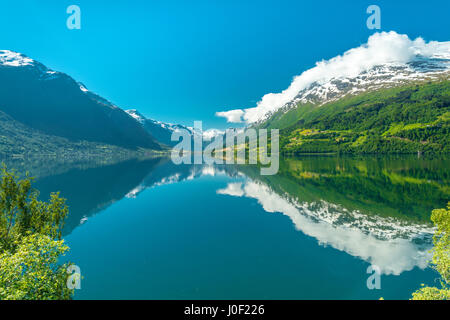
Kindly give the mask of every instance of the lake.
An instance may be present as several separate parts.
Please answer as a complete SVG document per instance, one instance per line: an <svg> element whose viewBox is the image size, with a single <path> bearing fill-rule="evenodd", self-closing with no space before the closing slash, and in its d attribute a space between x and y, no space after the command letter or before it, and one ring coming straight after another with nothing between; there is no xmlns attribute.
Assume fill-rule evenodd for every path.
<svg viewBox="0 0 450 320"><path fill-rule="evenodd" d="M430 255L432 226L429 222L431 209L445 207L449 198L449 159L411 156L372 157L305 156L281 159L279 173L274 176L260 176L258 167L247 165L176 165L164 158L127 160L115 163L67 162L53 159L27 160L19 159L7 161L8 166L23 172L28 169L36 178L34 186L41 191L41 199L47 199L50 192L59 190L71 208L64 231L64 239L71 249L66 258L80 267L82 276L81 289L76 291L75 299L380 299L409 299L422 282L434 285L438 275L426 265ZM369 290L367 268L374 264L380 269L380 289Z"/></svg>

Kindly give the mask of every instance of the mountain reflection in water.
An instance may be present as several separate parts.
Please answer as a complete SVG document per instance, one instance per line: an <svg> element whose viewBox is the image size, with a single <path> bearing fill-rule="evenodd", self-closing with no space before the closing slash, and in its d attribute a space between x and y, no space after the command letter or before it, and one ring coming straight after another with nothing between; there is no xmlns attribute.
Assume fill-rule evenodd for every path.
<svg viewBox="0 0 450 320"><path fill-rule="evenodd" d="M34 163L31 170L37 172L35 186L41 193L41 198L46 199L51 191L60 191L70 207L70 213L64 231L66 236L94 215L105 210L110 205L124 198L135 198L147 189L208 176L225 175L237 180L216 191L217 196L254 199L267 213L280 213L289 217L296 229L308 236L315 238L320 245L331 247L380 267L383 274L397 275L417 267L426 268L431 244L432 227L428 221L432 208L444 207L449 198L448 173L449 161L445 159L419 159L411 157L376 158L370 157L306 157L293 159L281 159L279 175L271 176L260 176L258 166L237 166L175 165L167 157L142 160L130 160L108 165L68 166L59 166L58 174L42 171L46 164L45 160L40 166ZM23 170L23 164L10 160L7 166Z"/></svg>

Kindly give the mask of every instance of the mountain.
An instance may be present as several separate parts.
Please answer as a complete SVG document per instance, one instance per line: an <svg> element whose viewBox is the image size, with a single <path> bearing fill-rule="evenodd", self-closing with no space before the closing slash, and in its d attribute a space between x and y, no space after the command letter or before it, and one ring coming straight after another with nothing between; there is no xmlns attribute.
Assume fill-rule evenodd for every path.
<svg viewBox="0 0 450 320"><path fill-rule="evenodd" d="M450 80L444 80L414 83L404 86L367 92L354 96L345 97L341 99L318 106L313 104L303 105L283 113L274 114L271 118L259 126L280 129L280 147L283 152L295 154L306 153L450 153Z"/></svg>
<svg viewBox="0 0 450 320"><path fill-rule="evenodd" d="M392 31L375 33L371 35L366 43L345 52L328 60L323 60L316 62L315 66L294 77L289 87L278 93L268 93L261 98L255 107L250 108L216 112L216 116L225 117L230 122L244 122L249 125L253 125L265 122L278 112L283 113L299 106L311 104L318 106L350 96L380 89L385 89L408 84L419 81L436 80L449 77L450 67L450 42L426 41L420 38L412 40L406 35Z"/></svg>
<svg viewBox="0 0 450 320"><path fill-rule="evenodd" d="M229 121L242 118L253 128L281 129L281 148L286 153L322 153L326 152L359 153L383 153L450 152L450 42L432 42L426 43L420 38L412 41L406 36L392 32L376 34L370 37L368 43L327 61L323 61L294 79L289 88L278 94L266 94L255 108L222 112L218 114L227 117Z"/></svg>
<svg viewBox="0 0 450 320"><path fill-rule="evenodd" d="M50 156L73 161L77 161L83 158L100 161L104 163L121 159L126 159L132 156L141 156L149 153L145 149L132 150L119 146L81 140L77 141L70 140L66 138L46 134L38 130L33 129L14 119L10 116L0 110L0 158L18 157L25 158L44 156Z"/></svg>
<svg viewBox="0 0 450 320"><path fill-rule="evenodd" d="M174 124L166 123L159 121L147 118L143 115L136 109L125 110L127 113L143 126L143 128L159 142L168 146L173 146L177 145L180 141L171 141L172 133L182 130L186 130L190 135L192 139L196 135L201 135L204 140L208 141L224 135L224 131L216 129L203 130L201 131L195 128L186 126L179 124Z"/></svg>
<svg viewBox="0 0 450 320"><path fill-rule="evenodd" d="M348 97L356 96L365 93L380 90L403 86L414 83L422 83L426 81L434 81L442 79L448 79L450 76L450 52L448 58L426 58L422 56L417 56L410 62L403 64L393 63L389 63L382 65L377 65L352 77L334 77L324 83L314 82L298 92L293 99L288 102L280 108L272 112L268 112L256 122L257 125L271 120L275 114L284 114L293 109L308 105L321 106Z"/></svg>
<svg viewBox="0 0 450 320"><path fill-rule="evenodd" d="M71 143L89 143L109 145L134 150L141 148L156 150L161 150L160 145L131 117L124 111L107 100L86 89L84 85L76 81L66 74L54 71L40 63L22 54L6 50L0 50L0 111L3 115L3 120L14 121L21 124L22 132L27 131L43 137L58 137L50 140L62 139ZM14 137L14 133L10 132L9 138ZM2 135L3 140L9 137Z"/></svg>
<svg viewBox="0 0 450 320"><path fill-rule="evenodd" d="M171 124L147 118L140 113L135 109L126 110L126 112L132 117L151 135L159 142L168 146L173 146L177 144L177 141L171 141L171 137L173 132L180 130L187 130L192 136L194 133L193 129L182 125L176 124Z"/></svg>

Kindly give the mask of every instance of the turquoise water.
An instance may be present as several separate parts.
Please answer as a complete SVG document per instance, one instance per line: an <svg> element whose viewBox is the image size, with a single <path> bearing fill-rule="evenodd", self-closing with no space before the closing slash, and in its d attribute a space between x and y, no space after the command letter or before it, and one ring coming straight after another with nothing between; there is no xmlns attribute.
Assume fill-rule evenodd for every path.
<svg viewBox="0 0 450 320"><path fill-rule="evenodd" d="M433 284L438 274L426 267L427 251L431 247L429 215L432 208L443 207L449 198L449 163L447 159L381 158L304 157L282 160L279 175L261 177L258 168L250 166L176 166L166 159L134 160L107 166L96 165L61 168L58 173L38 171L36 186L44 199L50 191L60 190L62 196L67 198L71 212L66 225L64 238L71 249L67 259L79 265L83 278L75 299L379 299L406 299L423 283ZM373 263L381 269L381 290L369 290L367 286L367 269Z"/></svg>

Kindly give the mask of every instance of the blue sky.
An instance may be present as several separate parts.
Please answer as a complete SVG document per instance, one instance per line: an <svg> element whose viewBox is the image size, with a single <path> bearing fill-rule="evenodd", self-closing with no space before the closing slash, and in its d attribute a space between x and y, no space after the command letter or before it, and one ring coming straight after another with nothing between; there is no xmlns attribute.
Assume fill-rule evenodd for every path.
<svg viewBox="0 0 450 320"><path fill-rule="evenodd" d="M92 90L123 108L136 108L145 115L162 121L192 125L194 120L203 120L205 128L225 128L229 125L223 119L215 116L216 111L254 107L265 93L281 91L289 86L294 76L314 66L316 61L331 58L365 42L374 31L366 28L366 8L373 3L381 7L382 31L395 31L413 38L420 36L427 40L448 41L450 26L448 16L450 2L445 0L409 1L247 1L243 0L185 1L60 0L18 1L5 1L0 10L0 48L22 52L55 70L66 72ZM66 8L74 3L81 8L82 30L68 30L66 26Z"/></svg>

